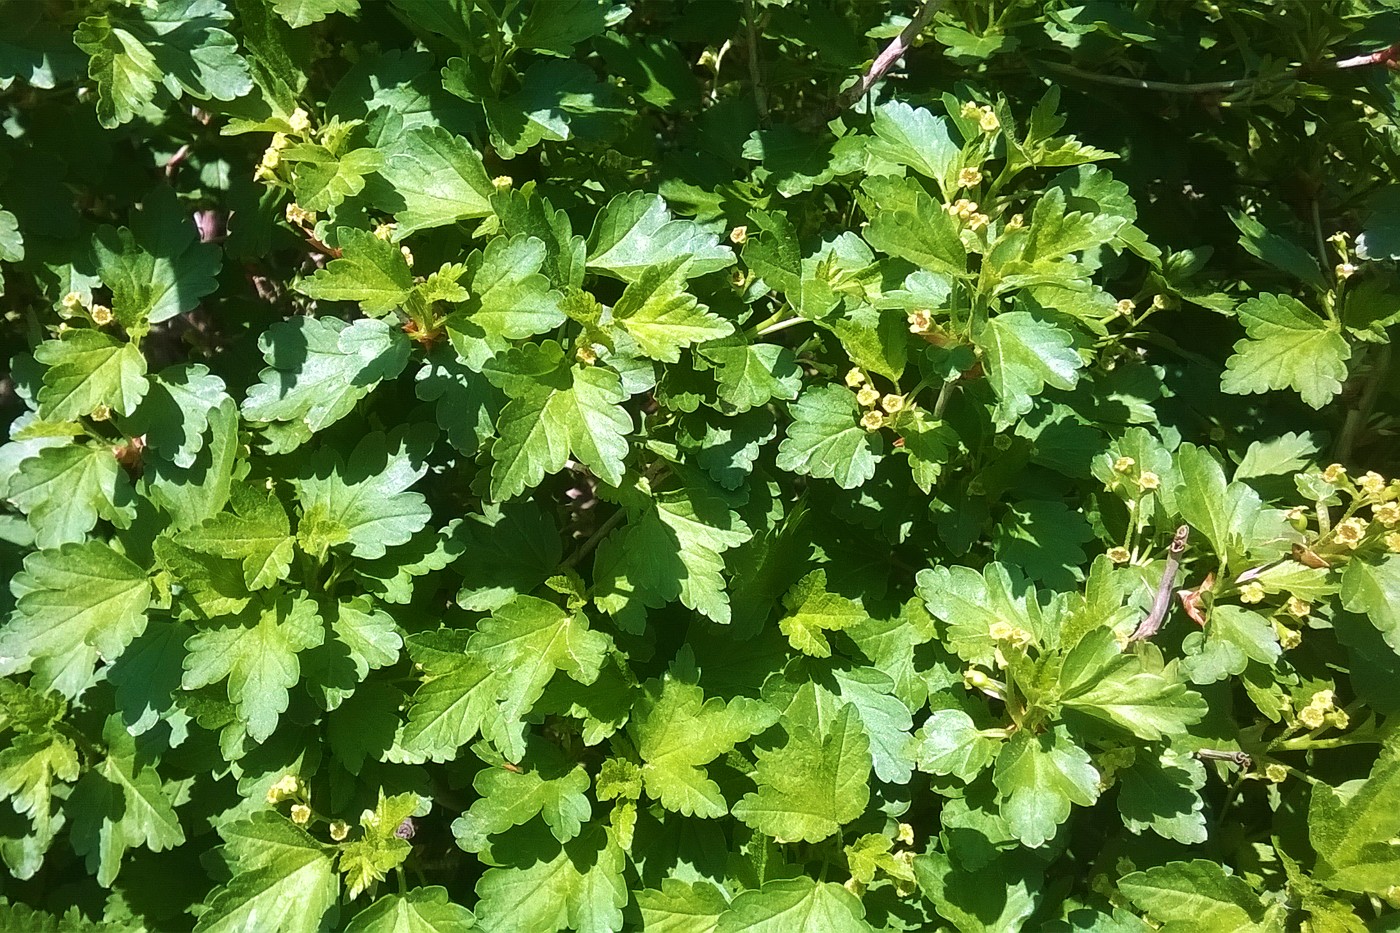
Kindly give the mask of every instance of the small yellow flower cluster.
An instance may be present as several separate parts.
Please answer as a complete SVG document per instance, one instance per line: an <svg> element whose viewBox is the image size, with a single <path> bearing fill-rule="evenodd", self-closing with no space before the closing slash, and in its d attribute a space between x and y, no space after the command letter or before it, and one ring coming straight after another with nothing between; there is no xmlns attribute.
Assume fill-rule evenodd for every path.
<svg viewBox="0 0 1400 933"><path fill-rule="evenodd" d="M1030 644L1034 638L1028 631L999 620L989 626L989 634L994 640L1008 642L1018 647Z"/></svg>
<svg viewBox="0 0 1400 933"><path fill-rule="evenodd" d="M973 102L965 102L960 111L961 116L965 119L971 120L975 119L983 133L990 135L998 131L1000 127L1000 122L993 109L989 106L980 106Z"/></svg>
<svg viewBox="0 0 1400 933"><path fill-rule="evenodd" d="M304 826L310 821L312 814L310 807L304 804L296 804L291 807L290 814L292 821L300 826Z"/></svg>
<svg viewBox="0 0 1400 933"><path fill-rule="evenodd" d="M1340 484L1347 475L1347 470L1342 464L1336 463L1332 463L1323 470L1322 475L1324 482L1335 485Z"/></svg>
<svg viewBox="0 0 1400 933"><path fill-rule="evenodd" d="M1286 766L1278 762L1274 762L1267 765L1264 772L1264 776L1267 781L1277 784L1283 782L1286 778L1288 774L1288 770Z"/></svg>
<svg viewBox="0 0 1400 933"><path fill-rule="evenodd" d="M908 312L906 317L909 327L910 332L916 334L928 333L932 329L933 323L930 311L922 309Z"/></svg>
<svg viewBox="0 0 1400 933"><path fill-rule="evenodd" d="M317 217L316 212L304 209L294 201L287 204L285 210L285 215L288 222L298 226L307 226L314 225Z"/></svg>
<svg viewBox="0 0 1400 933"><path fill-rule="evenodd" d="M1145 492L1158 489L1161 483L1160 476L1152 471L1143 470L1139 473L1136 482L1140 490ZM1137 464L1134 458L1127 456L1120 456L1113 461L1112 468L1115 473L1126 475L1132 473ZM1114 482L1109 488L1116 488L1118 482Z"/></svg>
<svg viewBox="0 0 1400 933"><path fill-rule="evenodd" d="M983 176L979 168L973 166L969 166L962 169L958 176L957 183L959 188L968 188L976 186L983 180Z"/></svg>
<svg viewBox="0 0 1400 933"><path fill-rule="evenodd" d="M1291 650L1297 647L1302 641L1301 635L1298 631L1287 626L1275 619L1273 623L1275 634L1281 646L1285 650Z"/></svg>
<svg viewBox="0 0 1400 933"><path fill-rule="evenodd" d="M290 144L290 138L284 133L279 132L274 134L271 142L265 151L259 164L254 174L254 181L275 179L275 171L280 164L280 152Z"/></svg>
<svg viewBox="0 0 1400 933"><path fill-rule="evenodd" d="M961 198L950 204L945 206L946 211L966 224L969 229L976 231L986 226L990 219L986 214L978 212L978 203L965 198Z"/></svg>
<svg viewBox="0 0 1400 933"><path fill-rule="evenodd" d="M1329 719L1328 714L1335 710L1335 692L1329 689L1324 689L1315 693L1311 698L1307 706L1297 713L1297 720L1310 729L1318 729Z"/></svg>
<svg viewBox="0 0 1400 933"><path fill-rule="evenodd" d="M1126 474L1131 471L1136 464L1135 458L1126 456L1120 456L1114 461L1113 468L1114 472Z"/></svg>
<svg viewBox="0 0 1400 933"><path fill-rule="evenodd" d="M89 310L91 318L96 325L101 326L105 326L109 324L115 319L111 308L102 304L94 303Z"/></svg>
<svg viewBox="0 0 1400 933"><path fill-rule="evenodd" d="M1334 534L1338 542L1351 549L1357 548L1365 536L1369 523L1364 519L1354 516L1339 522L1334 528Z"/></svg>
<svg viewBox="0 0 1400 933"><path fill-rule="evenodd" d="M1129 562L1131 558L1131 554L1127 548L1119 546L1111 548L1107 551L1107 556L1114 564L1125 564Z"/></svg>
<svg viewBox="0 0 1400 933"><path fill-rule="evenodd" d="M286 774L270 787L266 795L266 803L275 804L285 799L304 796L305 786L299 776L292 774Z"/></svg>
<svg viewBox="0 0 1400 933"><path fill-rule="evenodd" d="M1307 618L1311 612L1312 607L1310 603L1295 596L1290 596L1285 606L1286 611L1291 615L1297 618L1302 619Z"/></svg>
<svg viewBox="0 0 1400 933"><path fill-rule="evenodd" d="M305 135L311 131L311 122L307 111L299 107L294 110L288 121L293 132L299 135Z"/></svg>
<svg viewBox="0 0 1400 933"><path fill-rule="evenodd" d="M849 388L857 389L865 383L866 377L859 367L853 367L847 373L844 378L845 383Z"/></svg>
<svg viewBox="0 0 1400 933"><path fill-rule="evenodd" d="M1127 317L1133 314L1137 306L1135 301L1131 299L1125 298L1118 301L1115 306L1116 313L1120 316Z"/></svg>
<svg viewBox="0 0 1400 933"><path fill-rule="evenodd" d="M1368 471L1356 480L1357 486L1367 497L1378 500L1385 496L1387 482L1384 476L1373 471Z"/></svg>
<svg viewBox="0 0 1400 933"><path fill-rule="evenodd" d="M1266 592L1263 586L1257 582L1248 582L1241 587L1239 594L1240 602L1246 604L1256 604L1260 602L1265 598Z"/></svg>
<svg viewBox="0 0 1400 933"><path fill-rule="evenodd" d="M1400 502L1392 501L1378 504L1372 506L1373 520L1388 528L1393 527L1400 523Z"/></svg>

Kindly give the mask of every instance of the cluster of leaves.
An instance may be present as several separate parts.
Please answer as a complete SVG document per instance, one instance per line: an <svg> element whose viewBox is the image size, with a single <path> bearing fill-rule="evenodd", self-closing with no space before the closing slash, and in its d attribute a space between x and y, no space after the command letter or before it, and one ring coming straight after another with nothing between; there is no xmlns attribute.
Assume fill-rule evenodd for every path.
<svg viewBox="0 0 1400 933"><path fill-rule="evenodd" d="M1392 75L1400 13L1368 0L1129 3L714 0L676 4L598 0L15 0L0 3L0 231L9 441L0 448L0 611L0 928L34 930L680 930L1400 930L1400 502L1395 335L1400 329L1400 83ZM852 101L851 83L889 68L888 44L904 48L900 70Z"/></svg>

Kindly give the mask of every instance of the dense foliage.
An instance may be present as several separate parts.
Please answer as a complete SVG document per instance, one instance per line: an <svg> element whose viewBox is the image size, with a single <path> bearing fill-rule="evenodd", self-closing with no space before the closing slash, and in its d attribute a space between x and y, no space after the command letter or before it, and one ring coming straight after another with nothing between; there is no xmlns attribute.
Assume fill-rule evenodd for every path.
<svg viewBox="0 0 1400 933"><path fill-rule="evenodd" d="M0 450L0 611L0 929L449 931L1266 930L1400 930L1400 481L1400 379L1389 341L1400 331L1400 9L1386 0L954 0L944 3L844 0L10 0L0 3L0 225L8 442Z"/></svg>

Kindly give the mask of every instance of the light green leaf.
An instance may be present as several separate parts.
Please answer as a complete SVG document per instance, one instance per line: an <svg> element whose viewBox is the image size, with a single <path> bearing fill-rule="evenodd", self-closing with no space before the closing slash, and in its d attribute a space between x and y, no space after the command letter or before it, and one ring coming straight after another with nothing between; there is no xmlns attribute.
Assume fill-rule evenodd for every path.
<svg viewBox="0 0 1400 933"><path fill-rule="evenodd" d="M109 717L102 731L107 753L100 763L86 772L74 788L67 807L73 817L70 832L75 852L86 857L87 868L103 887L112 887L127 851L141 846L157 853L184 844L186 839L171 799L153 765L141 753L118 713Z"/></svg>
<svg viewBox="0 0 1400 933"><path fill-rule="evenodd" d="M412 843L399 834L400 827L416 813L420 813L425 802L411 792L386 797L381 787L377 804L372 810L362 811L360 818L360 835L342 846L337 867L345 877L346 897L352 900L372 885L384 881L389 871L399 868L412 851Z"/></svg>
<svg viewBox="0 0 1400 933"><path fill-rule="evenodd" d="M966 783L970 783L982 769L992 762L1001 743L998 739L981 735L971 717L959 709L941 709L932 711L925 723L914 735L915 743L912 750L919 770L938 775L951 775Z"/></svg>
<svg viewBox="0 0 1400 933"><path fill-rule="evenodd" d="M565 362L562 349L553 341L499 358L487 371L488 378L513 396L496 423L499 437L492 447L493 460L491 498L503 501L539 484L543 477L563 469L571 454L612 486L621 484L628 447L627 436L633 429L631 417L620 405L627 398L618 375L605 367L571 366Z"/></svg>
<svg viewBox="0 0 1400 933"><path fill-rule="evenodd" d="M590 776L581 764L569 762L555 747L543 742L530 744L526 770L514 771L498 767L480 770L473 780L473 788L479 796L452 827L459 846L469 851L478 852L487 845L488 838L540 816L558 841L564 843L576 837L592 814L587 792L592 784Z"/></svg>
<svg viewBox="0 0 1400 933"><path fill-rule="evenodd" d="M818 135L804 132L791 125L784 124L753 132L743 145L741 153L744 158L761 162L762 168L755 175L772 183L783 198L789 198L827 184L838 177L854 174L864 167L866 138L854 135L835 138L825 133Z"/></svg>
<svg viewBox="0 0 1400 933"><path fill-rule="evenodd" d="M412 888L404 894L384 896L354 916L346 926L345 933L465 933L475 927L475 918L468 909L451 901L447 889L439 886L421 886Z"/></svg>
<svg viewBox="0 0 1400 933"><path fill-rule="evenodd" d="M494 712L497 687L492 669L483 660L464 654L466 639L454 632L425 632L410 636L406 641L406 648L415 665L422 668L423 682L409 700L407 719L401 738L402 747L416 760L451 761L458 749L475 737Z"/></svg>
<svg viewBox="0 0 1400 933"><path fill-rule="evenodd" d="M776 464L779 469L820 478L833 478L843 489L854 489L871 478L883 453L883 442L878 433L868 432L859 425L860 409L854 394L843 386L828 384L810 387L790 407L793 421L780 445Z"/></svg>
<svg viewBox="0 0 1400 933"><path fill-rule="evenodd" d="M862 234L871 246L888 254L906 260L927 271L958 276L966 271L966 250L960 238L956 220L912 179L896 179L876 175L862 184L865 208L870 220Z"/></svg>
<svg viewBox="0 0 1400 933"><path fill-rule="evenodd" d="M1199 722L1207 713L1205 698L1187 689L1176 677L1163 674L1160 661L1146 655L1123 653L1112 629L1102 628L1089 633L1064 658L1059 677L1061 702L1067 708L1127 730L1142 739L1157 741L1165 736L1184 735L1187 726Z"/></svg>
<svg viewBox="0 0 1400 933"><path fill-rule="evenodd" d="M672 219L665 202L659 195L633 191L613 198L598 215L588 239L587 265L628 282L636 282L649 267L686 257L682 270L687 279L729 267L736 261L730 248L720 244L718 235L707 231L693 221Z"/></svg>
<svg viewBox="0 0 1400 933"><path fill-rule="evenodd" d="M872 154L910 168L935 181L946 198L954 191L956 173L961 161L961 147L952 140L946 118L936 116L924 108L913 108L901 102L894 101L875 108L872 127L876 138L869 143Z"/></svg>
<svg viewBox="0 0 1400 933"><path fill-rule="evenodd" d="M150 378L150 389L132 419L132 424L127 432L131 436L145 436L147 446L186 471L194 465L196 457L204 445L204 432L208 429L211 415L228 397L223 380L212 374L203 364L176 364Z"/></svg>
<svg viewBox="0 0 1400 933"><path fill-rule="evenodd" d="M439 126L418 126L404 133L383 150L384 164L378 171L392 189L394 197L380 199L381 206L394 212L399 227L395 234L400 238L419 230L491 215L489 198L494 189L479 155L466 140Z"/></svg>
<svg viewBox="0 0 1400 933"><path fill-rule="evenodd" d="M90 56L89 75L98 83L98 121L108 129L115 128L139 115L147 119L160 116L159 108L153 105L157 84L163 76L154 56L130 30L112 24L107 16L88 18L79 24L73 38L74 43Z"/></svg>
<svg viewBox="0 0 1400 933"><path fill-rule="evenodd" d="M130 482L108 447L68 445L41 449L37 455L22 460L17 473L9 478L7 494L9 500L27 516L38 546L50 548L81 541L95 527L99 517L123 528L129 524L133 514Z"/></svg>
<svg viewBox="0 0 1400 933"><path fill-rule="evenodd" d="M1015 593L1010 576L1001 564L991 563L980 572L970 567L961 566L928 568L917 573L917 591L933 616L947 624L946 646L967 662L989 668L993 667L996 645L991 629L1000 623L1031 636L1037 636L1041 627L1041 614L1034 600Z"/></svg>
<svg viewBox="0 0 1400 933"><path fill-rule="evenodd" d="M322 917L336 905L340 887L335 869L337 847L321 843L279 813L264 810L247 819L223 825L218 830L226 845L217 850L232 874L232 878L206 898L208 909L200 917L194 933L242 933L253 928L271 933L316 933L323 928Z"/></svg>
<svg viewBox="0 0 1400 933"><path fill-rule="evenodd" d="M1269 265L1299 280L1320 292L1328 288L1316 258L1304 248L1291 240L1272 232L1255 217L1236 211L1230 211L1230 218L1241 233L1239 244L1247 251Z"/></svg>
<svg viewBox="0 0 1400 933"><path fill-rule="evenodd" d="M342 13L353 17L359 13L360 5L358 0L273 0L272 7L294 30L323 20L332 13Z"/></svg>
<svg viewBox="0 0 1400 933"><path fill-rule="evenodd" d="M145 570L104 543L92 542L33 552L25 558L22 571L11 580L11 589L16 598L15 612L7 626L0 630L0 675L29 670L36 671L36 686L46 683L72 699L86 684L94 659L115 660L145 628L152 589ZM65 670L71 662L82 670Z"/></svg>
<svg viewBox="0 0 1400 933"><path fill-rule="evenodd" d="M1136 906L1164 925L1161 929L1167 933L1233 933L1263 929L1264 907L1246 881L1229 873L1217 862L1198 860L1173 862L1124 876L1118 883L1119 889Z"/></svg>
<svg viewBox="0 0 1400 933"><path fill-rule="evenodd" d="M597 679L602 663L613 645L607 635L590 629L583 614L572 614L545 600L529 596L518 596L481 621L468 643L467 652L497 674L497 709L502 727L493 738L508 759L518 761L523 757L525 720L556 671L585 686Z"/></svg>
<svg viewBox="0 0 1400 933"><path fill-rule="evenodd" d="M376 431L363 437L345 462L333 447L327 447L309 461L305 472L294 481L303 513L297 536L307 552L321 556L329 548L345 543L353 556L369 559L382 558L387 547L405 543L428 523L433 514L422 494L406 491L428 471L426 459L433 447L436 430L431 424L415 423L406 430L397 429L388 435Z"/></svg>
<svg viewBox="0 0 1400 933"><path fill-rule="evenodd" d="M352 917L346 927L346 933L464 933L476 926L476 917L461 904L454 904L448 896L447 888L433 886L412 888L404 894L387 894Z"/></svg>
<svg viewBox="0 0 1400 933"><path fill-rule="evenodd" d="M1386 554L1377 563L1352 559L1343 570L1341 596L1344 605L1348 610L1365 615L1384 637L1386 642L1396 653L1400 655L1400 555Z"/></svg>
<svg viewBox="0 0 1400 933"><path fill-rule="evenodd" d="M639 631L645 608L658 608L676 599L722 625L731 621L722 553L751 539L752 531L716 494L694 486L659 495L641 517L604 542L595 563L595 603L629 630Z"/></svg>
<svg viewBox="0 0 1400 933"><path fill-rule="evenodd" d="M221 513L176 536L175 541L182 546L220 557L241 560L245 585L254 590L269 587L289 576L295 545L286 511L272 491L259 492L244 484L234 484L229 490L234 514Z"/></svg>
<svg viewBox="0 0 1400 933"><path fill-rule="evenodd" d="M1203 532L1226 567L1240 563L1247 555L1273 557L1281 556L1292 539L1282 512L1266 507L1257 492L1242 482L1226 482L1224 472L1218 461L1205 448L1183 443L1174 454L1179 480L1175 492L1177 510L1191 526Z"/></svg>
<svg viewBox="0 0 1400 933"><path fill-rule="evenodd" d="M531 845L511 847L506 866L489 868L476 884L478 924L483 933L553 933L566 928L584 933L614 933L622 928L622 909L629 899L623 873L627 857L611 833L596 826L578 838L552 850Z"/></svg>
<svg viewBox="0 0 1400 933"><path fill-rule="evenodd" d="M976 344L982 351L989 382L998 399L995 417L999 425L1007 426L1031 410L1035 397L1041 394L1046 386L1067 391L1075 387L1084 361L1074 348L1073 335L1058 326L1038 319L1029 312L1015 311L992 316L976 339Z"/></svg>
<svg viewBox="0 0 1400 933"><path fill-rule="evenodd" d="M635 339L642 352L653 359L674 363L680 359L680 350L691 345L728 336L734 332L733 325L712 313L686 290L685 270L690 260L683 257L646 268L629 284L613 309L613 319Z"/></svg>
<svg viewBox="0 0 1400 933"><path fill-rule="evenodd" d="M284 596L271 603L265 602L222 627L203 630L188 639L182 687L191 691L228 679L227 697L236 706L252 740L262 743L272 734L289 701L288 690L300 681L301 667L297 654L321 644L324 638L323 624L316 603L302 597Z"/></svg>
<svg viewBox="0 0 1400 933"><path fill-rule="evenodd" d="M763 405L774 399L789 401L796 399L801 389L801 373L794 354L789 348L775 344L747 344L710 346L699 349L700 356L714 364L719 397L738 414Z"/></svg>
<svg viewBox="0 0 1400 933"><path fill-rule="evenodd" d="M509 239L498 237L489 242L484 252L475 250L467 259L468 278L470 295L461 306L463 313L492 336L509 339L523 339L555 329L566 319L561 307L562 293L551 288L551 281L540 272L547 258L546 243L538 237L518 235Z"/></svg>
<svg viewBox="0 0 1400 933"><path fill-rule="evenodd" d="M342 255L332 260L310 278L297 282L296 289L311 298L330 301L358 301L363 312L373 315L382 315L402 307L414 287L414 278L403 254L397 246L367 231L340 226L337 236Z"/></svg>
<svg viewBox="0 0 1400 933"><path fill-rule="evenodd" d="M826 658L831 656L831 647L824 631L841 631L866 621L870 617L859 604L841 595L828 592L826 571L818 569L804 576L783 598L783 604L787 611L779 621L779 628L797 650L811 656Z"/></svg>
<svg viewBox="0 0 1400 933"><path fill-rule="evenodd" d="M49 368L44 371L43 385L38 394L40 416L49 421L68 421L87 416L102 407L125 416L132 415L149 389L146 360L135 343L123 342L99 331L87 329L74 329L66 332L61 339L42 342L34 351L34 358Z"/></svg>
<svg viewBox="0 0 1400 933"><path fill-rule="evenodd" d="M254 421L276 422L285 421L298 422L314 434L346 416L381 380L394 378L401 372L409 357L410 341L400 329L382 320L361 319L350 324L335 318L314 318L301 316L273 324L257 341L269 366L260 373L261 382L250 387L242 408L244 417Z"/></svg>
<svg viewBox="0 0 1400 933"><path fill-rule="evenodd" d="M803 685L779 721L789 737L786 744L776 749L756 749L758 790L747 794L733 809L734 816L752 828L782 842L801 841L818 842L834 834L864 811L870 799L869 779L872 765L868 741L854 706L843 704L834 718L824 721L819 712L815 686L809 682Z"/></svg>
<svg viewBox="0 0 1400 933"><path fill-rule="evenodd" d="M670 877L662 879L660 889L644 888L634 892L646 933L714 933L720 916L729 908L729 902L717 886L707 881L686 882Z"/></svg>
<svg viewBox="0 0 1400 933"><path fill-rule="evenodd" d="M58 733L46 730L41 732L22 733L11 736L6 747L0 750L0 798L8 798L14 812L30 819L32 837L37 847L46 851L64 822L64 817L57 809L54 791L56 786L78 780L81 770L77 749L72 740Z"/></svg>
<svg viewBox="0 0 1400 933"><path fill-rule="evenodd" d="M547 8L532 7L524 23L514 37L515 46L554 55L569 56L575 45L621 22L630 13L626 6L606 0L559 0Z"/></svg>
<svg viewBox="0 0 1400 933"><path fill-rule="evenodd" d="M1351 357L1351 347L1343 337L1338 324L1323 318L1289 295L1265 294L1245 302L1236 309L1248 337L1236 343L1221 380L1221 390L1233 394L1251 394L1287 388L1295 389L1305 403L1316 409L1322 408L1340 392L1347 375L1346 361Z"/></svg>
<svg viewBox="0 0 1400 933"><path fill-rule="evenodd" d="M1022 731L1012 736L997 757L993 780L1001 796L1001 815L1024 846L1038 848L1053 838L1058 828L1069 816L1072 804L1091 806L1099 796L1099 772L1092 765L1088 754L1071 740L1065 727L1058 726L1054 730L1035 735Z"/></svg>
<svg viewBox="0 0 1400 933"><path fill-rule="evenodd" d="M1308 816L1309 836L1320 861L1314 877L1331 889L1381 895L1394 884L1400 870L1400 853L1392 841L1400 832L1400 756L1393 749L1382 752L1365 781L1351 781L1334 788L1323 784L1313 785Z"/></svg>
<svg viewBox="0 0 1400 933"><path fill-rule="evenodd" d="M685 815L711 819L727 815L728 806L718 785L709 777L704 766L777 722L778 712L766 703L739 696L727 702L715 696L706 701L701 687L665 676L659 681L649 682L644 697L634 708L626 729L642 760L641 776L647 793L665 808Z"/></svg>
<svg viewBox="0 0 1400 933"><path fill-rule="evenodd" d="M798 930L814 933L867 933L872 929L865 919L865 908L860 899L844 887L833 882L817 882L809 877L768 881L758 888L745 891L738 895L720 917L715 929L716 933L787 933Z"/></svg>
<svg viewBox="0 0 1400 933"><path fill-rule="evenodd" d="M131 228L98 227L91 244L97 273L112 292L112 309L118 321L134 336L144 333L150 324L158 323L195 309L203 297L217 290L221 260L218 246L202 242L189 207L181 203L172 188L161 186L147 194L142 210L131 215Z"/></svg>
<svg viewBox="0 0 1400 933"><path fill-rule="evenodd" d="M998 855L993 861L974 870L966 869L944 852L932 851L914 858L914 870L921 890L932 902L938 914L950 922L959 933L995 933L1023 929L1026 922L1035 911L1041 900L1044 869L1034 855L1022 849Z"/></svg>
<svg viewBox="0 0 1400 933"><path fill-rule="evenodd" d="M1203 844L1208 837L1202 798L1199 792L1206 782L1205 766L1194 758L1168 751L1159 755L1153 752L1139 753L1137 761L1119 776L1118 807L1127 828L1138 835L1149 829L1164 838L1188 845Z"/></svg>
<svg viewBox="0 0 1400 933"><path fill-rule="evenodd" d="M1194 684L1208 684L1243 673L1251 660L1272 667L1282 653L1277 636L1267 616L1234 605L1216 605L1207 621L1204 633L1192 632L1184 639L1182 669Z"/></svg>
<svg viewBox="0 0 1400 933"><path fill-rule="evenodd" d="M383 169L384 161L381 151L371 148L358 148L338 155L318 144L300 143L283 150L280 161L293 167L292 191L298 205L308 211L319 212L329 210L364 190L366 176Z"/></svg>

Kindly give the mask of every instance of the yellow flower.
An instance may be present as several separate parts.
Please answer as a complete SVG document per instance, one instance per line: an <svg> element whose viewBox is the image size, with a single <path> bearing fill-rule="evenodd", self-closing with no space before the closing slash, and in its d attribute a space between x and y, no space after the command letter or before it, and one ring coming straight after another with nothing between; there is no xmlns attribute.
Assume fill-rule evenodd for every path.
<svg viewBox="0 0 1400 933"><path fill-rule="evenodd" d="M902 395L892 394L886 394L881 400L881 406L888 414L894 414L904 409L906 404L906 400Z"/></svg>
<svg viewBox="0 0 1400 933"><path fill-rule="evenodd" d="M965 119L979 119L982 113L982 108L976 103L972 101L964 102L959 113Z"/></svg>
<svg viewBox="0 0 1400 933"><path fill-rule="evenodd" d="M590 366L597 362L598 354L591 345L584 344L578 346L575 351L575 356L577 360L585 365Z"/></svg>
<svg viewBox="0 0 1400 933"><path fill-rule="evenodd" d="M329 827L329 834L333 841L340 842L347 838L349 830L348 824L340 820L334 820Z"/></svg>
<svg viewBox="0 0 1400 933"><path fill-rule="evenodd" d="M1282 648L1286 650L1291 650L1295 648L1300 644L1302 639L1299 632L1281 624L1275 620L1273 626L1277 637Z"/></svg>
<svg viewBox="0 0 1400 933"><path fill-rule="evenodd" d="M410 248L406 245L401 245L400 250L408 266L412 268L414 264L414 258Z"/></svg>
<svg viewBox="0 0 1400 933"><path fill-rule="evenodd" d="M298 825L303 826L307 824L310 820L312 815L310 807L304 804L295 804L291 809L290 813L292 821Z"/></svg>
<svg viewBox="0 0 1400 933"><path fill-rule="evenodd" d="M298 226L302 226L315 223L316 217L316 212L303 209L300 205L293 201L287 204L285 210L285 216L288 222Z"/></svg>
<svg viewBox="0 0 1400 933"><path fill-rule="evenodd" d="M985 107L982 111L979 121L979 127L983 133L990 135L996 133L1000 127L999 119L991 107Z"/></svg>
<svg viewBox="0 0 1400 933"><path fill-rule="evenodd" d="M1136 303L1131 299L1124 298L1118 301L1115 308L1117 314L1125 317L1129 316L1136 310Z"/></svg>
<svg viewBox="0 0 1400 933"><path fill-rule="evenodd" d="M311 129L311 123L308 112L298 106L288 120L293 132L304 135Z"/></svg>
<svg viewBox="0 0 1400 933"><path fill-rule="evenodd" d="M1356 480L1358 487L1368 496L1378 498L1384 494L1386 483L1386 478L1374 471L1368 471Z"/></svg>
<svg viewBox="0 0 1400 933"><path fill-rule="evenodd" d="M1006 229L1009 230L1020 229L1024 224L1024 214L1018 213L1012 216L1006 223Z"/></svg>
<svg viewBox="0 0 1400 933"><path fill-rule="evenodd" d="M879 431L884 425L884 416L880 411L872 410L865 413L862 417L860 423L863 428L869 432Z"/></svg>
<svg viewBox="0 0 1400 933"><path fill-rule="evenodd" d="M1273 783L1281 783L1286 779L1288 772L1286 766L1276 762L1267 765L1265 771L1265 779Z"/></svg>
<svg viewBox="0 0 1400 933"><path fill-rule="evenodd" d="M879 401L881 394L879 390L872 385L864 385L857 393L857 400L860 405L864 407L870 407L874 405Z"/></svg>
<svg viewBox="0 0 1400 933"><path fill-rule="evenodd" d="M1346 468L1342 465L1338 463L1332 463L1322 471L1322 479L1329 484L1338 484L1347 474Z"/></svg>
<svg viewBox="0 0 1400 933"><path fill-rule="evenodd" d="M1385 535L1384 540L1387 550L1393 553L1400 553L1400 532L1392 532Z"/></svg>
<svg viewBox="0 0 1400 933"><path fill-rule="evenodd" d="M1338 729L1346 729L1350 723L1349 714L1344 710L1338 709L1327 715L1326 720L1328 724Z"/></svg>
<svg viewBox="0 0 1400 933"><path fill-rule="evenodd" d="M1136 464L1135 458L1127 456L1120 456L1113 462L1113 470L1118 473L1129 473Z"/></svg>
<svg viewBox="0 0 1400 933"><path fill-rule="evenodd" d="M101 304L93 304L90 310L90 314L93 321L97 326L104 326L111 323L114 318L113 312L108 306Z"/></svg>
<svg viewBox="0 0 1400 933"><path fill-rule="evenodd" d="M729 235L730 242L736 245L741 245L745 243L747 239L747 225L739 225L732 229Z"/></svg>
<svg viewBox="0 0 1400 933"><path fill-rule="evenodd" d="M976 232L989 224L990 218L986 213L976 212L967 218L968 228Z"/></svg>
<svg viewBox="0 0 1400 933"><path fill-rule="evenodd" d="M377 225L373 232L375 237L383 241L390 241L397 225L391 222L382 222Z"/></svg>
<svg viewBox="0 0 1400 933"><path fill-rule="evenodd" d="M500 175L492 178L492 186L497 191L505 191L509 190L513 187L514 183L513 177L508 175Z"/></svg>
<svg viewBox="0 0 1400 933"><path fill-rule="evenodd" d="M1310 613L1312 608L1310 603L1295 596L1290 596L1285 607L1288 613L1298 618L1306 618Z"/></svg>
<svg viewBox="0 0 1400 933"><path fill-rule="evenodd" d="M76 312L84 303L82 295L74 290L65 295L61 302L63 309L71 313Z"/></svg>
<svg viewBox="0 0 1400 933"><path fill-rule="evenodd" d="M1138 482L1139 487L1145 491L1151 491L1160 488L1160 477L1155 473L1151 471L1144 471L1140 476Z"/></svg>
<svg viewBox="0 0 1400 933"><path fill-rule="evenodd" d="M930 311L921 309L910 312L907 316L910 332L917 334L926 333L932 328L932 320Z"/></svg>
<svg viewBox="0 0 1400 933"><path fill-rule="evenodd" d="M978 185L983 180L983 175L977 167L968 166L962 169L958 177L958 187L972 187Z"/></svg>
<svg viewBox="0 0 1400 933"><path fill-rule="evenodd" d="M1360 543L1366 532L1368 524L1365 520L1358 517L1353 517L1342 520L1335 526L1334 531L1337 540L1348 548L1356 548Z"/></svg>
<svg viewBox="0 0 1400 933"><path fill-rule="evenodd" d="M110 420L112 413L112 409L107 404L99 404L92 412L90 416L94 422L104 422Z"/></svg>
<svg viewBox="0 0 1400 933"><path fill-rule="evenodd" d="M845 384L851 388L858 388L864 384L866 378L863 372L857 367L853 367L847 373L844 378Z"/></svg>
<svg viewBox="0 0 1400 933"><path fill-rule="evenodd" d="M899 823L897 829L897 834L896 841L912 847L915 842L915 831L911 824L903 823Z"/></svg>
<svg viewBox="0 0 1400 933"><path fill-rule="evenodd" d="M1323 711L1315 707L1310 705L1299 712L1297 718L1303 725L1310 729L1316 729L1321 727L1324 723L1325 719L1325 715Z"/></svg>
<svg viewBox="0 0 1400 933"><path fill-rule="evenodd" d="M1334 266L1334 271L1338 280L1345 280L1352 276L1357 270L1357 266L1349 262L1344 262Z"/></svg>
<svg viewBox="0 0 1400 933"><path fill-rule="evenodd" d="M1373 519L1386 527L1392 527L1400 522L1400 502L1392 501L1372 506Z"/></svg>
<svg viewBox="0 0 1400 933"><path fill-rule="evenodd" d="M1122 564L1126 563L1131 559L1131 555L1127 548L1123 547L1112 547L1107 552L1107 556L1113 563Z"/></svg>
<svg viewBox="0 0 1400 933"><path fill-rule="evenodd" d="M1249 582L1242 587L1239 594L1241 603L1248 604L1255 604L1261 602L1264 598L1266 594L1262 585L1256 582Z"/></svg>

